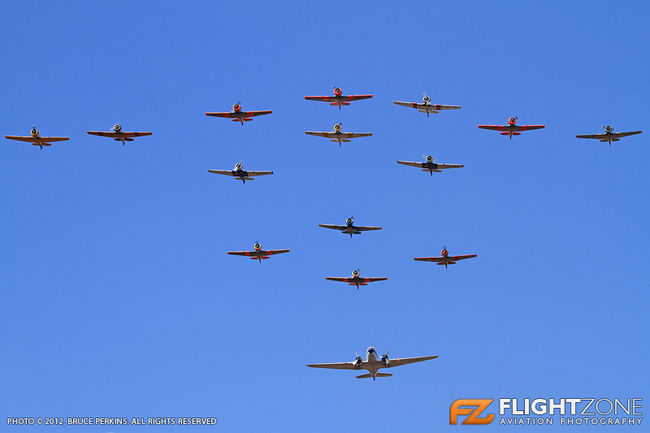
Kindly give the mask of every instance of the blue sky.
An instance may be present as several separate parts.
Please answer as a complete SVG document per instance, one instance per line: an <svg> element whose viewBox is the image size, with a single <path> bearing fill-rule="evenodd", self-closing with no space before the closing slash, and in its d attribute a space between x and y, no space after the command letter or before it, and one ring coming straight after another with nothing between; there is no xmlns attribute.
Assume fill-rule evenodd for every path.
<svg viewBox="0 0 650 433"><path fill-rule="evenodd" d="M646 398L650 383L648 332L649 231L648 131L649 7L648 2L353 2L23 2L2 4L2 134L26 134L34 123L44 135L67 135L71 139L45 150L5 139L0 148L2 214L0 333L2 337L0 416L192 416L216 416L220 425L187 431L449 431L469 428L448 425L449 404L459 398L604 396ZM394 377L374 382L354 379L355 373L309 369L305 363L348 361L371 345L396 357L438 354L439 359L392 370ZM348 93L372 93L376 96L341 110L302 99L305 94L329 94L334 84ZM226 111L238 100L246 108L274 110L244 126L202 115L206 111ZM475 127L480 123L501 123L516 114L521 122L548 126L511 139ZM394 163L398 159L417 160L424 154L466 167L433 176ZM427 117L390 101L420 99L424 91L437 103L462 105L463 109ZM339 146L302 131L328 130L340 120L348 131L373 131L373 136ZM274 170L276 174L245 184L208 173L207 169L228 169L241 159L248 169ZM125 145L85 134L85 130L106 130L118 121L127 130L153 131L153 135ZM644 133L612 145L575 138L575 134L598 132L603 124ZM384 226L384 230L352 238L317 227L318 223L341 223L352 214L359 224ZM259 264L224 252L249 248L258 239L265 248L291 248L291 252ZM453 253L478 253L478 258L444 269L411 258L438 254L444 244ZM323 280L325 276L345 276L358 267L367 276L389 276L389 281L357 289ZM88 431L147 432L136 426ZM510 431L492 424L483 431Z"/></svg>

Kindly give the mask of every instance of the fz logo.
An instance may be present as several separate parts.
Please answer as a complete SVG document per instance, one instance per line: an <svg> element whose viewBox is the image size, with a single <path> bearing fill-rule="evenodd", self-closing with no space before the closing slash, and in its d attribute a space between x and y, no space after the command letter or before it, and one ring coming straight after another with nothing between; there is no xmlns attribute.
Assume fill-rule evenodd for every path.
<svg viewBox="0 0 650 433"><path fill-rule="evenodd" d="M493 399L460 399L453 402L450 408L450 425L456 425L458 420L459 415L468 417L460 424L467 425L485 425L489 424L494 420L495 416L494 414L488 414L483 417L479 417L483 412L493 401Z"/></svg>

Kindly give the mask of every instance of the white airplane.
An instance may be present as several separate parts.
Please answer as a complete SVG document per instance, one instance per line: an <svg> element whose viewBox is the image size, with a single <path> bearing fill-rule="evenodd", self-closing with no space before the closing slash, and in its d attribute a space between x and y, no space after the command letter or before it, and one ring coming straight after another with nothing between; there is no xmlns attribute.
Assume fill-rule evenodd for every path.
<svg viewBox="0 0 650 433"><path fill-rule="evenodd" d="M87 134L92 135L112 138L116 141L120 141L124 145L127 141L131 142L136 137L149 136L153 134L150 132L127 132L122 130L122 126L118 124L113 125L112 131L87 131Z"/></svg>
<svg viewBox="0 0 650 433"><path fill-rule="evenodd" d="M43 149L43 146L51 146L51 142L66 141L70 139L67 137L44 137L40 136L39 131L33 126L30 132L30 136L14 136L8 135L4 137L7 139L28 142Z"/></svg>
<svg viewBox="0 0 650 433"><path fill-rule="evenodd" d="M596 139L600 140L600 142L607 142L611 146L612 141L620 141L620 139L627 136L634 135L642 133L642 131L622 132L614 132L614 128L608 125L603 127L605 134L601 134L576 135L577 138Z"/></svg>
<svg viewBox="0 0 650 433"><path fill-rule="evenodd" d="M426 156L426 162L403 161L399 160L396 163L404 165L420 168L424 171L428 171L432 175L434 171L440 173L443 169L458 168L462 168L465 166L462 164L451 164L435 163L435 158L429 155L430 156Z"/></svg>
<svg viewBox="0 0 650 433"><path fill-rule="evenodd" d="M361 232L366 231L381 230L382 227L375 226L354 226L354 217L350 217L346 219L346 225L320 224L319 223L319 227L338 230L345 234L349 234L352 239L352 234L361 234Z"/></svg>
<svg viewBox="0 0 650 433"><path fill-rule="evenodd" d="M357 376L355 378L373 378L374 381L378 377L388 377L393 375L391 374L378 372L379 369L390 368L412 363L424 361L437 358L439 356L430 356L406 358L388 359L388 351L378 359L374 346L367 349L366 361L364 361L357 353L355 361L350 362L319 364L307 364L308 367L320 368L358 370L363 369L368 370L370 373Z"/></svg>
<svg viewBox="0 0 650 433"><path fill-rule="evenodd" d="M398 101L394 101L393 100L394 104L406 107L416 108L419 112L426 113L428 118L430 115L430 113L437 113L442 110L460 109L462 106L450 105L430 104L431 100L429 96L425 95L422 103L410 102Z"/></svg>
<svg viewBox="0 0 650 433"><path fill-rule="evenodd" d="M209 169L209 173L231 176L242 181L245 185L245 180L254 180L254 176L271 175L273 174L273 171L249 171L243 170L243 166L242 162L238 162L235 166L233 170L215 170Z"/></svg>
<svg viewBox="0 0 650 433"><path fill-rule="evenodd" d="M323 137L328 138L333 142L338 142L340 147L342 142L350 142L352 138L372 136L372 133L362 133L342 132L342 123L338 123L334 125L334 131L305 131L305 134L310 135Z"/></svg>

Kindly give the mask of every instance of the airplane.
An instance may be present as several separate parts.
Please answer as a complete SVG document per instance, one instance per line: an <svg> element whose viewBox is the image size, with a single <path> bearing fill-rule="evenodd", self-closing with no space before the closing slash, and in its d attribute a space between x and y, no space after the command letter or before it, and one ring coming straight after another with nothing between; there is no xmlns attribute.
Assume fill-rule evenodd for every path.
<svg viewBox="0 0 650 433"><path fill-rule="evenodd" d="M307 364L308 367L317 368L340 369L356 370L365 369L370 373L357 376L355 378L372 378L373 382L378 377L390 377L392 374L378 372L379 369L396 367L399 366L438 358L437 354L434 356L388 359L388 351L378 359L374 347L369 347L367 350L366 360L364 361L357 353L355 361L351 362L330 363L320 364Z"/></svg>
<svg viewBox="0 0 650 433"><path fill-rule="evenodd" d="M447 269L448 265L455 264L457 261L472 258L477 257L477 254L464 255L454 256L449 256L449 252L445 246L441 251L442 257L417 257L413 260L420 261L428 261L435 262L439 265L444 265Z"/></svg>
<svg viewBox="0 0 650 433"><path fill-rule="evenodd" d="M369 226L354 226L354 217L350 217L346 219L346 225L319 224L319 227L338 230L345 234L349 234L352 239L352 234L360 234L364 231L381 230L383 227Z"/></svg>
<svg viewBox="0 0 650 433"><path fill-rule="evenodd" d="M325 277L326 280L349 283L347 284L351 285L355 285L359 290L359 286L366 286L369 282L384 281L388 279L387 277L380 277L360 278L360 270L357 269L352 272L352 277Z"/></svg>
<svg viewBox="0 0 650 433"><path fill-rule="evenodd" d="M511 139L513 135L521 135L521 131L525 131L545 128L546 125L515 125L519 117L510 117L508 120L508 125L478 125L479 128L491 130L502 131L500 135L509 135L510 139Z"/></svg>
<svg viewBox="0 0 650 433"><path fill-rule="evenodd" d="M122 131L122 127L120 124L116 124L112 127L112 131L87 131L87 134L98 136L109 137L113 138L116 141L121 141L124 146L126 141L134 141L133 138L135 137L148 136L152 135L152 132L126 132Z"/></svg>
<svg viewBox="0 0 650 433"><path fill-rule="evenodd" d="M333 142L338 142L340 147L342 142L350 142L352 138L372 136L372 133L354 133L342 132L342 123L338 123L334 125L334 131L305 131L305 134L310 135L328 138Z"/></svg>
<svg viewBox="0 0 650 433"><path fill-rule="evenodd" d="M33 145L38 146L43 150L43 146L51 146L51 143L56 142L69 140L69 137L44 137L40 136L39 131L33 126L30 132L30 136L12 136L8 135L4 138L8 139L20 141L29 142Z"/></svg>
<svg viewBox="0 0 650 433"><path fill-rule="evenodd" d="M435 159L430 155L426 157L426 161L424 162L403 161L399 160L396 162L399 164L421 168L423 172L429 171L431 176L435 172L441 173L443 169L458 168L462 168L465 166L462 164L450 164L434 163Z"/></svg>
<svg viewBox="0 0 650 433"><path fill-rule="evenodd" d="M430 113L437 113L442 110L460 109L462 106L451 105L447 105L431 104L430 102L431 100L429 96L425 95L422 103L411 102L397 101L393 101L394 104L406 107L416 108L419 112L426 113L428 118L430 115Z"/></svg>
<svg viewBox="0 0 650 433"><path fill-rule="evenodd" d="M642 133L642 131L638 131L617 133L613 132L615 129L608 125L603 127L606 133L602 134L578 135L576 135L577 138L598 139L602 142L608 142L611 147L612 141L621 141L619 139L627 136L634 135Z"/></svg>
<svg viewBox="0 0 650 433"><path fill-rule="evenodd" d="M350 105L350 102L358 100L373 98L373 94L359 95L343 95L342 89L338 87L334 87L334 96L305 96L304 98L307 100L320 101L327 102L333 106L338 105L339 111L343 105Z"/></svg>
<svg viewBox="0 0 650 433"><path fill-rule="evenodd" d="M276 254L286 253L290 251L289 249L271 250L262 250L259 242L254 243L254 251L228 251L227 254L231 255L248 256L252 259L258 259L261 264L262 259L269 259L270 256Z"/></svg>
<svg viewBox="0 0 650 433"><path fill-rule="evenodd" d="M253 121L252 117L269 114L273 113L271 110L253 111L242 111L241 103L238 102L233 105L233 111L229 112L206 112L205 115L207 116L216 117L231 118L233 122L239 121L243 125L245 121Z"/></svg>
<svg viewBox="0 0 650 433"><path fill-rule="evenodd" d="M273 171L249 171L243 170L243 166L242 162L238 162L235 166L233 170L215 170L209 169L209 173L231 176L242 181L245 185L246 180L254 180L254 176L271 175L273 174Z"/></svg>

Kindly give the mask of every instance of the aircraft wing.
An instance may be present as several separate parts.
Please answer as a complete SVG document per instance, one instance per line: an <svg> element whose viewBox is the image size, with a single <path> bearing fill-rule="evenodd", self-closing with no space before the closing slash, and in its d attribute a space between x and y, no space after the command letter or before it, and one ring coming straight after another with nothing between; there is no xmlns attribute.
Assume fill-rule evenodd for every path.
<svg viewBox="0 0 650 433"><path fill-rule="evenodd" d="M360 231L366 231L381 230L382 228L383 227L373 226L355 226L355 230Z"/></svg>
<svg viewBox="0 0 650 433"><path fill-rule="evenodd" d="M395 367L408 364L413 363L429 360L437 358L439 356L426 356L422 357L400 358L393 359L389 359L389 363L387 367Z"/></svg>
<svg viewBox="0 0 650 433"><path fill-rule="evenodd" d="M247 251L228 251L227 254L231 255L248 256L253 255L251 254L255 252Z"/></svg>
<svg viewBox="0 0 650 433"><path fill-rule="evenodd" d="M352 281L352 279L347 277L325 277L326 280L341 282L347 282L345 283Z"/></svg>
<svg viewBox="0 0 650 433"><path fill-rule="evenodd" d="M417 261L424 261L439 262L443 261L443 258L441 257L417 257L413 259Z"/></svg>
<svg viewBox="0 0 650 433"><path fill-rule="evenodd" d="M123 132L117 133L110 131L109 132L103 131L87 131L88 134L93 135L107 137L123 137L128 138L135 137L148 136L153 134L150 132Z"/></svg>
<svg viewBox="0 0 650 433"><path fill-rule="evenodd" d="M273 171L247 171L247 176L255 176L268 175L272 175L273 173Z"/></svg>
<svg viewBox="0 0 650 433"><path fill-rule="evenodd" d="M596 134L580 135L576 135L576 138L596 139L599 139L606 138L607 134L605 134L599 133L601 134Z"/></svg>
<svg viewBox="0 0 650 433"><path fill-rule="evenodd" d="M289 249L280 249L278 250L270 250L262 251L260 252L264 254L262 255L273 255L277 254L286 253L290 251Z"/></svg>
<svg viewBox="0 0 650 433"><path fill-rule="evenodd" d="M330 229L343 230L348 227L346 226L339 225L323 224L319 224L319 227L327 228Z"/></svg>
<svg viewBox="0 0 650 433"><path fill-rule="evenodd" d="M477 254L472 254L468 255L450 256L449 255L448 258L450 261L455 261L467 259L477 257Z"/></svg>
<svg viewBox="0 0 650 433"><path fill-rule="evenodd" d="M370 94L366 94L367 95L343 95L342 94L341 99L345 101L353 101L367 99L374 97Z"/></svg>
<svg viewBox="0 0 650 433"><path fill-rule="evenodd" d="M504 130L505 126L501 125L478 125L478 128L492 130L500 131Z"/></svg>
<svg viewBox="0 0 650 433"><path fill-rule="evenodd" d="M398 160L397 163L400 164L415 167L421 168L424 167L423 163L419 162L409 161L402 161Z"/></svg>
<svg viewBox="0 0 650 433"><path fill-rule="evenodd" d="M232 118L237 117L236 113L234 112L206 112L205 115L208 116L215 117Z"/></svg>
<svg viewBox="0 0 650 433"><path fill-rule="evenodd" d="M352 138L363 137L372 136L372 133L356 133L348 132L339 133L342 138Z"/></svg>
<svg viewBox="0 0 650 433"><path fill-rule="evenodd" d="M335 97L331 96L305 96L304 99L308 100L317 101L321 101L328 102L335 99Z"/></svg>
<svg viewBox="0 0 650 433"><path fill-rule="evenodd" d="M436 168L439 169L445 169L458 168L462 168L465 166L462 164L442 164L438 163Z"/></svg>
<svg viewBox="0 0 650 433"><path fill-rule="evenodd" d="M642 131L635 131L631 132L613 133L611 134L617 137L624 137L632 135L634 135L642 133Z"/></svg>
<svg viewBox="0 0 650 433"><path fill-rule="evenodd" d="M359 369L359 367L357 367L355 363L351 362L344 362L340 363L336 363L314 364L307 364L308 367L318 368L339 369Z"/></svg>
<svg viewBox="0 0 650 433"><path fill-rule="evenodd" d="M208 170L210 173L224 175L233 176L235 175L232 170L214 170L210 169Z"/></svg>
<svg viewBox="0 0 650 433"><path fill-rule="evenodd" d="M539 129L545 128L546 125L515 125L515 130L523 131Z"/></svg>
<svg viewBox="0 0 650 433"><path fill-rule="evenodd" d="M70 139L67 137L47 137L17 136L5 136L5 138L20 141L28 142L32 143L45 142L53 142L66 141Z"/></svg>
<svg viewBox="0 0 650 433"><path fill-rule="evenodd" d="M246 117L251 117L269 114L273 113L272 112L271 110L261 110L257 111L253 111L239 112L241 113Z"/></svg>
<svg viewBox="0 0 650 433"><path fill-rule="evenodd" d="M322 137L330 138L330 136L335 136L335 133L331 132L317 131L305 131L305 134L310 135Z"/></svg>
<svg viewBox="0 0 650 433"><path fill-rule="evenodd" d="M364 281L362 282L369 282L384 281L388 279L387 277L370 277L366 278L360 278Z"/></svg>

